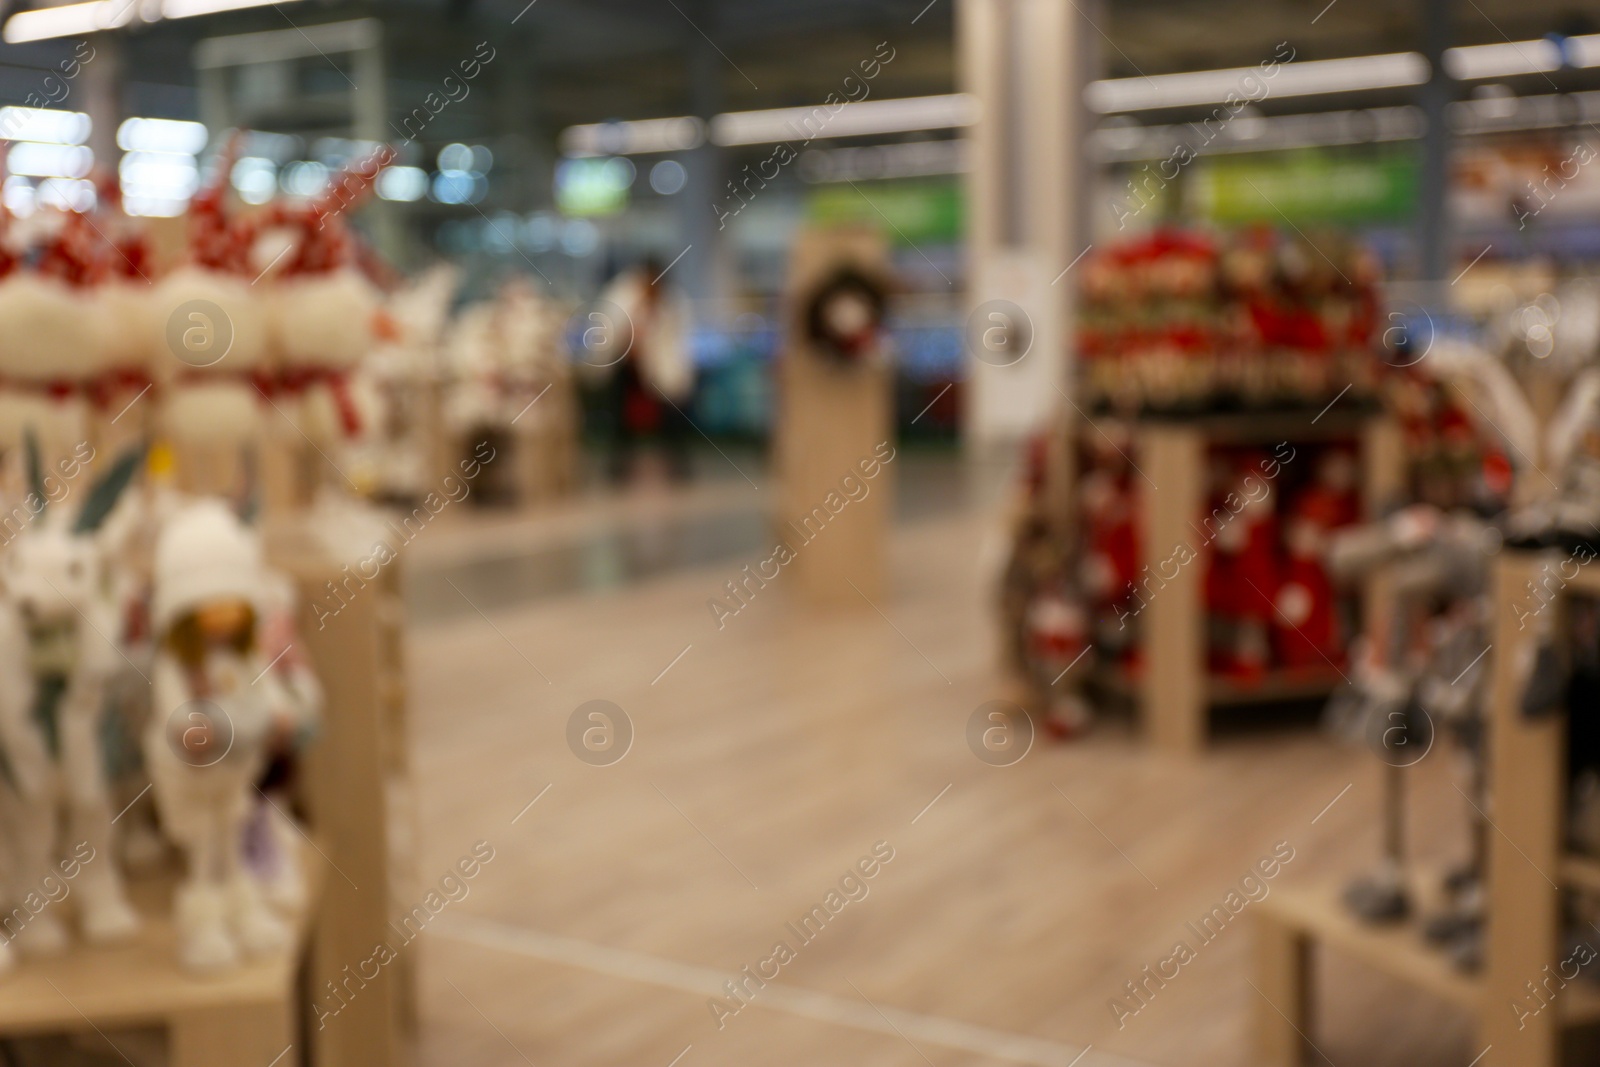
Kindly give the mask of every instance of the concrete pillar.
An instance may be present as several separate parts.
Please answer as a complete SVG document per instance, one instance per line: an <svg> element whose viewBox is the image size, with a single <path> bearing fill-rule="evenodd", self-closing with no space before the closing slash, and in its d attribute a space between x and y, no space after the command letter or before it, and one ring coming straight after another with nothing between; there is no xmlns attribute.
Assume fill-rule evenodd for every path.
<svg viewBox="0 0 1600 1067"><path fill-rule="evenodd" d="M1081 158L1085 115L1080 104L1084 57L1078 38L1089 29L1075 6L1054 0L960 0L957 11L959 76L963 89L978 99L981 117L968 133L967 221L970 264L966 328L968 379L966 425L968 443L980 447L1016 438L1034 428L1063 401L1060 391L1071 389L1071 324L1075 279L1067 269L1084 249Z"/></svg>

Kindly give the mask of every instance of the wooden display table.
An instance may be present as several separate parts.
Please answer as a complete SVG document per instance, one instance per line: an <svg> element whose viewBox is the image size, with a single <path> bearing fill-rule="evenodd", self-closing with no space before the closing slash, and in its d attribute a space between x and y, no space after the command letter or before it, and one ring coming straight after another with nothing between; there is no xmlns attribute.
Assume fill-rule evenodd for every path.
<svg viewBox="0 0 1600 1067"><path fill-rule="evenodd" d="M1208 447L1215 445L1271 446L1286 441L1292 445L1350 438L1360 444L1363 498L1369 512L1400 488L1402 455L1398 427L1375 412L1333 407L1322 412L1232 414L1186 418L1145 417L1132 421L1134 455L1142 488L1139 541L1142 560L1165 560L1179 544L1197 545L1197 525L1206 512ZM1212 678L1207 670L1203 566L1197 564L1180 568L1141 612L1143 669L1137 682L1113 679L1112 687L1126 690L1139 706L1149 739L1160 748L1182 753L1198 752L1205 742L1212 707L1308 699L1327 695L1341 679L1335 670L1271 673L1253 686ZM1086 420L1079 433L1096 438L1106 429L1096 420Z"/></svg>
<svg viewBox="0 0 1600 1067"><path fill-rule="evenodd" d="M1314 1024L1308 960L1313 943L1348 952L1376 968L1471 1009L1477 1015L1477 1046L1485 1051L1475 1067L1562 1067L1564 1042L1576 1026L1600 1023L1600 991L1590 962L1577 977L1555 988L1553 978L1571 954L1562 934L1563 891L1573 888L1600 893L1600 860L1569 854L1564 847L1564 807L1567 794L1564 714L1527 719L1519 708L1538 628L1521 618L1532 605L1527 583L1538 579L1545 564L1568 559L1566 553L1543 554L1506 548L1496 560L1492 590L1494 605L1486 771L1494 831L1488 836L1487 921L1484 964L1480 973L1465 975L1452 969L1443 954L1424 943L1412 924L1375 928L1348 915L1334 888L1319 892L1276 891L1258 907L1255 981L1266 1001L1258 1010L1258 1037L1268 1064L1307 1063L1305 1041ZM1600 567L1582 567L1542 610L1561 613L1565 595L1600 597ZM1566 632L1558 613L1554 633Z"/></svg>
<svg viewBox="0 0 1600 1067"><path fill-rule="evenodd" d="M181 970L177 960L176 936L171 920L171 898L177 875L130 880L129 895L145 924L134 941L116 947L90 947L77 943L62 957L19 960L16 970L0 979L0 1037L158 1026L167 1032L170 1067L217 1067L226 1063L295 1067L305 1061L296 1034L300 1012L298 977L311 922L326 879L317 853L306 847L300 860L308 878L308 910L295 918L293 947L279 956L251 962L225 975L203 978ZM61 906L71 907L70 895Z"/></svg>

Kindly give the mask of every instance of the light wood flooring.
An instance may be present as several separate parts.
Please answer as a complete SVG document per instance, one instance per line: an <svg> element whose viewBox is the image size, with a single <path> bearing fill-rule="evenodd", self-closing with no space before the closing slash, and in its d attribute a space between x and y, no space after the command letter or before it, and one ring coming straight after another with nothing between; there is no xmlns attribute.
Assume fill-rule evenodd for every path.
<svg viewBox="0 0 1600 1067"><path fill-rule="evenodd" d="M1229 737L1196 762L1156 756L1117 720L1079 744L1040 743L1015 767L985 766L966 748L966 722L977 705L1003 694L994 668L989 588L980 568L993 518L962 512L895 528L889 596L875 606L815 613L790 600L781 575L719 633L706 604L749 558L685 570L597 595L573 595L414 626L409 647L422 883L435 882L481 838L496 856L415 945L421 986L418 1062L429 1067L705 1067L709 1065L952 1067L1013 1063L1080 1065L1135 1063L1212 1067L1256 1064L1248 1038L1260 998L1250 985L1248 909L1120 1029L1108 1004L1145 965L1155 965L1279 841L1296 851L1273 886L1349 875L1375 855L1376 761L1302 726ZM1466 1067L1476 1053L1464 1015L1335 958L1321 963L1323 1027L1313 1038L1335 1067ZM1449 859L1465 839L1445 750L1414 769L1413 835L1423 853ZM567 749L567 719L578 705L598 697L623 707L636 729L629 755L610 767L586 766ZM796 958L720 1030L708 1008L709 986L767 958L779 938L798 948ZM895 856L809 945L787 931L881 840Z"/></svg>

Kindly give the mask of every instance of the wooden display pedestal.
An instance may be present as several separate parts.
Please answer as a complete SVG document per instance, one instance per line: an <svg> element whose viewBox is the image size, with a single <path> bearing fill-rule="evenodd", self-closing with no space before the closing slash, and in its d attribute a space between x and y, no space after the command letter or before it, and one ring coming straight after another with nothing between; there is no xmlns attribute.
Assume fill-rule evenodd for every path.
<svg viewBox="0 0 1600 1067"><path fill-rule="evenodd" d="M1569 854L1564 845L1564 806L1567 795L1564 715L1526 719L1519 708L1538 628L1520 623L1519 614L1538 608L1527 591L1528 581L1539 582L1543 566L1569 557L1506 549L1497 558L1493 581L1494 615L1486 774L1493 830L1488 837L1487 922L1484 965L1478 974L1461 974L1420 938L1414 922L1381 929L1358 922L1346 912L1334 888L1308 892L1277 890L1259 906L1255 981L1266 1001L1258 1009L1258 1034L1265 1063L1287 1066L1310 1062L1305 1036L1313 1033L1314 1018L1308 959L1313 945L1327 946L1475 1012L1477 1019L1475 1045L1484 1052L1475 1067L1564 1067L1563 1050L1573 1028L1600 1023L1600 988L1593 982L1592 963L1558 988L1554 980L1572 952L1561 937L1563 889L1600 893L1600 860ZM1561 599L1566 595L1600 596L1600 570L1582 568L1541 611L1556 612L1554 633L1563 632Z"/></svg>
<svg viewBox="0 0 1600 1067"><path fill-rule="evenodd" d="M875 603L886 591L886 542L892 502L894 463L883 465L874 479L864 479L858 465L883 444L892 445L892 370L885 360L871 357L856 365L844 365L816 349L807 337L803 320L810 294L840 267L853 266L870 276L886 277L887 251L881 235L866 229L804 231L795 243L786 294L789 307L784 348L779 369L779 407L774 467L780 481L774 518L775 536L793 547L796 559L788 565L798 597L812 604L862 604L863 597ZM848 475L871 490L861 499L848 501L834 517L826 501L846 498L841 483Z"/></svg>
<svg viewBox="0 0 1600 1067"><path fill-rule="evenodd" d="M1398 430L1390 421L1372 414L1339 412L1336 407L1315 418L1308 414L1244 414L1165 419L1145 418L1134 422L1134 459L1142 475L1140 550L1142 560L1165 560L1182 543L1198 548L1197 524L1206 513L1208 446L1249 445L1267 448L1287 440L1291 445L1351 437L1360 440L1363 495L1369 510L1399 489L1402 456ZM1336 671L1271 675L1248 687L1212 677L1207 669L1203 566L1198 562L1178 569L1140 613L1143 661L1141 677L1135 684L1113 676L1110 687L1126 692L1139 706L1147 737L1158 747L1177 753L1197 753L1206 742L1210 710L1214 707L1311 699L1329 694L1340 679ZM1091 419L1081 433L1097 436L1100 431Z"/></svg>
<svg viewBox="0 0 1600 1067"><path fill-rule="evenodd" d="M15 971L0 979L0 1038L151 1027L166 1031L169 1067L217 1067L224 1064L253 1064L294 1067L306 1062L296 1030L301 1008L298 979L310 924L326 880L320 857L309 847L302 850L301 863L308 875L310 910L296 918L292 947L279 956L251 962L229 974L204 978L184 972L178 965L170 902L177 875L129 881L129 895L145 922L135 941L114 947L90 947L77 943L62 957L20 960Z"/></svg>
<svg viewBox="0 0 1600 1067"><path fill-rule="evenodd" d="M300 600L299 631L325 692L326 706L318 739L305 753L299 800L325 854L313 860L324 868L324 898L312 928L306 982L311 1001L340 1009L308 1034L317 1067L361 1064L382 1067L397 1063L401 1023L412 1014L414 958L406 955L384 968L343 1006L331 994L379 944L395 940L388 923L416 887L397 883L391 827L409 814L390 810L390 798L404 799L409 779L400 562L389 563L375 578L358 586L344 567L321 552L308 531L290 519L267 527L269 562L294 580Z"/></svg>
<svg viewBox="0 0 1600 1067"><path fill-rule="evenodd" d="M21 961L16 972L0 979L0 1036L70 1032L97 1027L160 1026L169 1032L172 1067L288 1067L308 1061L319 1067L389 1067L400 1062L401 1027L414 1016L414 956L404 952L370 979L358 971L379 943L395 941L389 920L421 897L396 856L392 829L410 813L393 808L408 792L400 563L391 563L359 588L300 523L282 518L267 523L265 538L270 563L295 581L300 599L299 638L326 692L320 733L302 761L297 800L316 844L303 852L302 863L315 891L312 907L301 918L294 955L257 963L218 979L196 979L178 970L168 905L173 879L133 884L132 893L148 925L135 944L117 948L76 950L59 960ZM319 1026L314 1004L338 1011Z"/></svg>

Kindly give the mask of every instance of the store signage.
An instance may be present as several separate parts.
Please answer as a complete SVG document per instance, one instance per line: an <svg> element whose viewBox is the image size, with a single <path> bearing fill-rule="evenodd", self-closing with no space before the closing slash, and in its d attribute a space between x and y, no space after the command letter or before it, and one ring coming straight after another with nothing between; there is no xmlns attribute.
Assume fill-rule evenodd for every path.
<svg viewBox="0 0 1600 1067"><path fill-rule="evenodd" d="M1209 160L1196 169L1190 191L1192 210L1196 216L1220 223L1268 222L1363 223L1404 220L1413 214L1418 185L1417 161L1412 155L1395 153L1373 156L1343 156L1325 152L1305 152Z"/></svg>
<svg viewBox="0 0 1600 1067"><path fill-rule="evenodd" d="M806 197L806 215L810 222L826 225L861 223L882 227L887 222L887 237L903 244L958 241L962 236L964 205L961 190L953 180L935 181L875 182L824 186L814 190Z"/></svg>

